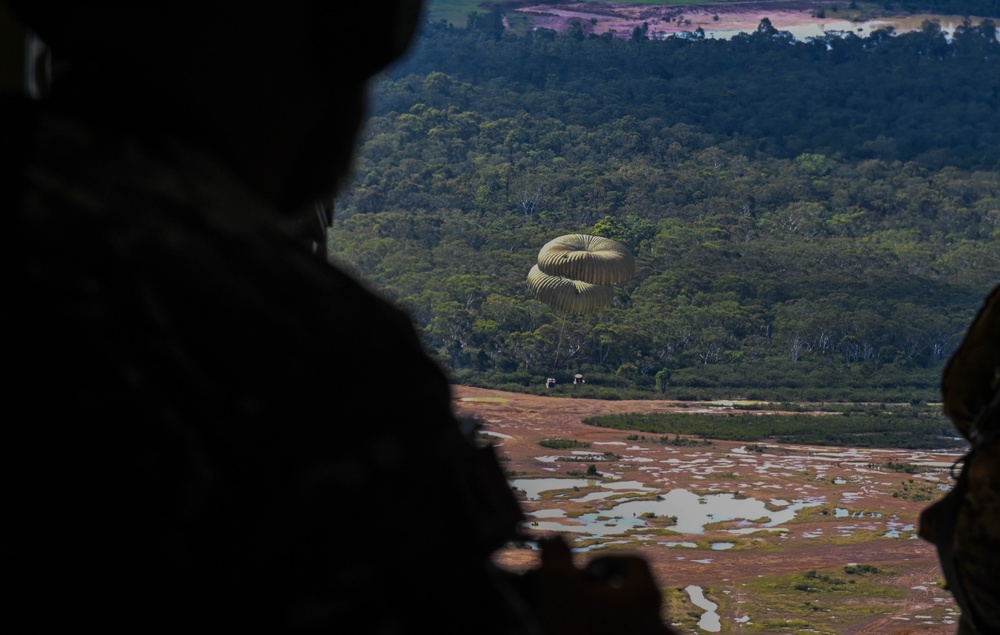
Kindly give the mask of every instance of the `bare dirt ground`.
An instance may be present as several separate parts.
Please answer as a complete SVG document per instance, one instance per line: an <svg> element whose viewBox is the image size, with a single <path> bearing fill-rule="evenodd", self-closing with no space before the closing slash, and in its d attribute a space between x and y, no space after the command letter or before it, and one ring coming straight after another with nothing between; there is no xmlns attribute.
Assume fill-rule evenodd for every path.
<svg viewBox="0 0 1000 635"><path fill-rule="evenodd" d="M825 570L842 578L845 565L868 564L881 569L879 595L853 598L829 605L827 613L843 610L846 616L802 616L819 632L953 634L957 611L943 584L933 547L916 536L918 514L930 501L912 500L914 491L933 498L943 495L951 483L946 471L956 454L925 451L777 445L764 442L765 452L748 451L746 443L714 441L711 446L676 446L659 443L656 436L592 427L582 423L583 418L597 414L717 410L723 415L733 406L662 401L610 401L536 396L455 385L453 389L456 412L480 417L515 485L523 479L579 477L593 463L602 477L583 486L557 489L523 501L529 532L559 531L576 546L581 560L618 548L647 558L663 588L699 585L718 603L723 632L799 632L762 630L759 624L767 618L798 619L794 609L780 609L778 600L801 606L796 592L777 590L772 582L783 575ZM734 519L707 524L701 533L672 533L665 518L651 519L638 529L592 533L581 529L581 515L597 513L612 525L616 522L612 508L625 500L647 500L677 490L687 490L702 496L731 495L765 501L772 513L794 502L809 501L792 520L767 528L768 518ZM536 551L511 546L497 554L498 564L516 571L536 565ZM538 445L545 438L573 439L590 445L585 449L552 450ZM921 465L914 475L874 467L889 462ZM869 614L850 613L849 606L869 604ZM703 632L691 623L677 626L678 631ZM604 484L621 485L609 496ZM825 599L801 594L806 602Z"/></svg>

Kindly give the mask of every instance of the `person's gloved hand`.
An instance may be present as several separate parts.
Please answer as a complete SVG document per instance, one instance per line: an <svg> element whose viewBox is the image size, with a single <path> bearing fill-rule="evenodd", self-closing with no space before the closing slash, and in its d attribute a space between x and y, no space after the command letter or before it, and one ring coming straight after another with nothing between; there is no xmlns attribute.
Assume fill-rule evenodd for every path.
<svg viewBox="0 0 1000 635"><path fill-rule="evenodd" d="M673 633L663 622L660 613L662 602L661 594L647 562L638 556L598 556L581 569L575 566L570 548L561 537L541 539L541 565L537 572L537 609L542 628L546 635L574 634L579 635L616 633L665 635Z"/></svg>

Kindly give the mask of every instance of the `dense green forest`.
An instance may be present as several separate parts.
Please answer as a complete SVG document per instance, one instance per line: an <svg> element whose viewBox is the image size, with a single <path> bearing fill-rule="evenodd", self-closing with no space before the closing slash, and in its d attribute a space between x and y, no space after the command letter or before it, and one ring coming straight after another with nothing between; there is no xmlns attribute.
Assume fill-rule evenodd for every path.
<svg viewBox="0 0 1000 635"><path fill-rule="evenodd" d="M939 372L987 291L1000 280L1000 48L993 22L967 23L948 39L934 22L913 33L840 34L799 42L764 21L756 32L725 40L700 39L697 34L649 42L639 30L629 39L536 31L513 35L485 18L460 29L443 22L428 23L412 54L377 83L352 186L337 200L328 243L329 257L411 312L427 346L458 382L517 390L543 390L546 376L558 379L553 393L591 396L936 401ZM633 250L639 268L607 311L585 316L563 316L531 297L524 280L542 244L571 231L618 238ZM583 373L587 384L572 386L573 374Z"/></svg>

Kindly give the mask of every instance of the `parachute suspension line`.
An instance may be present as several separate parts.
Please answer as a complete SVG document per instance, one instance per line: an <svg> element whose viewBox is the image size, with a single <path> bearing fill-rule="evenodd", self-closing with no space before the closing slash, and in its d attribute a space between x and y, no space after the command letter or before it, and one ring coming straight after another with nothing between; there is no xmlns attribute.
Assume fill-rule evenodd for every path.
<svg viewBox="0 0 1000 635"><path fill-rule="evenodd" d="M558 368L559 357L565 329L566 319L564 318L560 318L560 322L561 324L559 337L552 369L553 374Z"/></svg>

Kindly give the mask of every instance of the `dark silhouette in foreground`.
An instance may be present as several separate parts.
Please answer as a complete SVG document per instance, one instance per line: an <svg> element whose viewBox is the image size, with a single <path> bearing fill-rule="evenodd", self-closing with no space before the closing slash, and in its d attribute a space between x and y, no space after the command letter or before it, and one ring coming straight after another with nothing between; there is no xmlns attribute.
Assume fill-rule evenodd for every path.
<svg viewBox="0 0 1000 635"><path fill-rule="evenodd" d="M191 12L184 3L105 1L83 3L10 0L11 7L54 51L52 92L45 100L4 99L4 185L6 292L2 311L8 363L3 467L6 487L5 618L19 633L91 625L104 632L305 631L476 633L664 633L659 592L645 561L632 557L600 558L579 569L561 539L543 540L540 569L515 576L491 564L491 554L518 536L522 515L490 448L478 446L452 415L447 377L423 352L408 317L311 253L301 230L315 200L329 196L349 169L369 79L406 50L419 17L420 2L403 0L347 6L336 2L206 1ZM386 374L408 379L388 384Z"/></svg>
<svg viewBox="0 0 1000 635"><path fill-rule="evenodd" d="M936 545L948 588L961 609L960 635L984 635L1000 633L1000 490L1000 286L996 286L985 299L958 349L950 359L943 374L941 386L945 412L959 433L970 443L971 449L962 459L955 486L944 498L925 509L921 516L919 535Z"/></svg>

